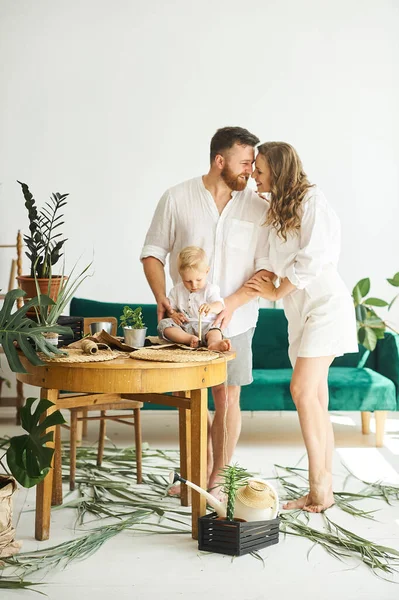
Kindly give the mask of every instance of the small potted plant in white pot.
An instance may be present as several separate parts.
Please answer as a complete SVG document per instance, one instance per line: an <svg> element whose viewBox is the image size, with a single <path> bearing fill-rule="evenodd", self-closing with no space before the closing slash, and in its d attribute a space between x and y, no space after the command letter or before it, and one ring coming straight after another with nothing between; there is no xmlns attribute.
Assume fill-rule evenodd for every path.
<svg viewBox="0 0 399 600"><path fill-rule="evenodd" d="M134 309L126 305L120 318L120 324L123 329L125 341L126 344L132 347L144 347L147 329L143 320L142 310L141 306Z"/></svg>

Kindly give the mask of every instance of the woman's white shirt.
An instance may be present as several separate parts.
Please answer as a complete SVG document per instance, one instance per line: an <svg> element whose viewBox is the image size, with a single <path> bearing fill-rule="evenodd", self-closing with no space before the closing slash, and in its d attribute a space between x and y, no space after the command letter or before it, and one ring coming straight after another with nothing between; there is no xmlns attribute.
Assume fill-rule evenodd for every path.
<svg viewBox="0 0 399 600"><path fill-rule="evenodd" d="M340 223L337 215L327 201L321 190L314 186L308 192L303 201L303 212L300 230L289 234L286 241L280 237L274 227L268 226L268 264L266 268L272 271L281 278L287 278L299 289L303 289L310 285L327 267L332 266L337 267L340 251Z"/></svg>

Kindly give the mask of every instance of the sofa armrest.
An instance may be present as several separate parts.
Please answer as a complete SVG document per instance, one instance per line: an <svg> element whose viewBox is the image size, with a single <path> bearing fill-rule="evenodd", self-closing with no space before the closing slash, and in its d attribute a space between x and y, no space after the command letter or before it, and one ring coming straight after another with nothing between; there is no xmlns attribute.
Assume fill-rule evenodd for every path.
<svg viewBox="0 0 399 600"><path fill-rule="evenodd" d="M396 387L397 403L397 410L399 410L399 335L391 332L386 332L384 339L378 341L376 352L377 350L376 363L376 370L381 374L393 381Z"/></svg>

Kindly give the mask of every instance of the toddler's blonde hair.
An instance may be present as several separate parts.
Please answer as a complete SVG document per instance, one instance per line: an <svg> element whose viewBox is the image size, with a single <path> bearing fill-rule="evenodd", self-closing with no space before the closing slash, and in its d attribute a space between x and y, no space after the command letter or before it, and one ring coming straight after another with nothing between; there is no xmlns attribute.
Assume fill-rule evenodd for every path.
<svg viewBox="0 0 399 600"><path fill-rule="evenodd" d="M178 257L178 268L179 272L183 271L187 269L203 269L205 272L209 267L207 257L205 252L202 248L195 246L189 246L184 248L179 252Z"/></svg>

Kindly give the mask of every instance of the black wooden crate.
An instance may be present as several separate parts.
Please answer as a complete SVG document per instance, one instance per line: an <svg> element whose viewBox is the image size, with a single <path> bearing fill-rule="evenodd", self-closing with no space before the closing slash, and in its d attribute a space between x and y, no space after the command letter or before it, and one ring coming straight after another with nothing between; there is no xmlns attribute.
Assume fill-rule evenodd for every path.
<svg viewBox="0 0 399 600"><path fill-rule="evenodd" d="M83 327L84 318L77 316L66 316L62 315L58 318L57 323L58 325L67 326L71 328L73 332L73 336L63 334L59 334L58 343L58 347L62 347L70 344L81 339L83 336Z"/></svg>
<svg viewBox="0 0 399 600"><path fill-rule="evenodd" d="M239 556L256 551L279 542L279 518L268 520L248 522L230 521L218 519L217 513L213 512L198 519L198 546L199 550L212 552L230 555Z"/></svg>

